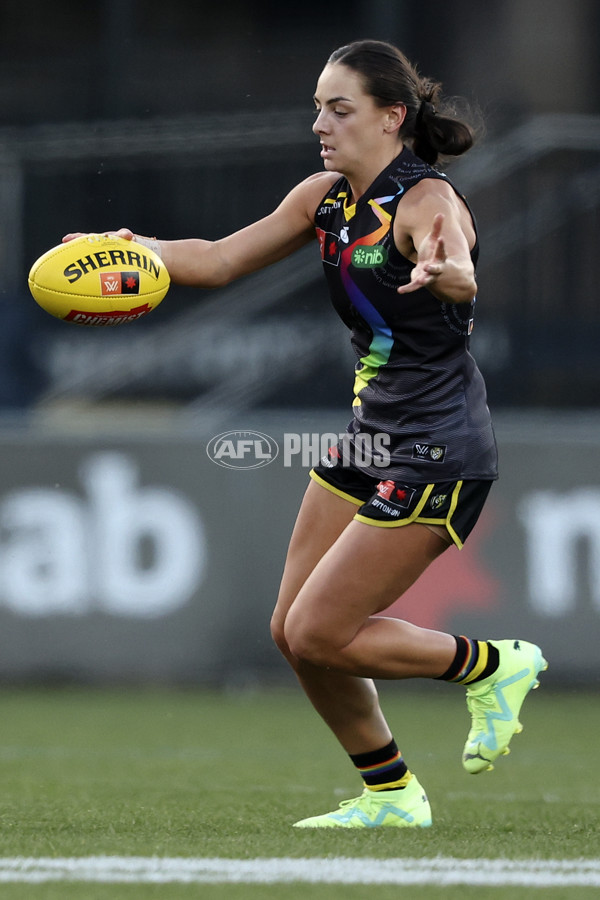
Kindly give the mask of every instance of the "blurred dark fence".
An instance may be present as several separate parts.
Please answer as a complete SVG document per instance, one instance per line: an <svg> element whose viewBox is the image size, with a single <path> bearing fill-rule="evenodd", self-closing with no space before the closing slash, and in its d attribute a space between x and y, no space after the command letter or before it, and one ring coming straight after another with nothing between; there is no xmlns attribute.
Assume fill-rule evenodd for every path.
<svg viewBox="0 0 600 900"><path fill-rule="evenodd" d="M352 366L343 329L330 310L315 246L269 269L216 293L173 288L161 308L133 328L93 331L66 327L38 309L27 294L25 275L29 264L68 230L101 230L126 224L143 234L220 237L269 212L299 179L318 168L317 146L306 110L272 111L267 120L238 115L233 127L227 116L37 126L0 131L0 244L11 247L0 274L7 343L4 405L69 400L147 399L189 404L198 410L255 406L341 405L349 399ZM447 170L474 208L480 227L482 248L473 349L486 376L493 406L594 407L600 394L600 367L597 363L600 328L595 269L600 201L600 116L550 114L534 118L505 135L474 150Z"/></svg>
<svg viewBox="0 0 600 900"><path fill-rule="evenodd" d="M344 331L331 313L314 249L216 294L173 288L159 310L130 329L96 332L69 329L37 308L26 291L29 264L70 230L102 230L123 225L166 238L185 236L219 237L271 211L296 182L321 167L310 107L315 80L330 51L344 42L364 36L395 40L426 74L441 78L450 93L464 94L481 106L489 132L481 145L448 170L475 210L481 229L480 293L472 346L487 379L492 407L590 407L598 403L600 371L596 361L600 329L595 270L599 228L600 142L600 57L597 52L600 6L595 0L506 0L494 5L451 0L417 4L403 0L335 0L325 5L308 0L283 9L268 0L230 2L226 13L208 2L113 0L76 6L63 0L48 4L6 0L0 12L0 411L67 401L149 400L188 405L199 413L229 407L347 405L353 376ZM247 376L240 385L239 365Z"/></svg>

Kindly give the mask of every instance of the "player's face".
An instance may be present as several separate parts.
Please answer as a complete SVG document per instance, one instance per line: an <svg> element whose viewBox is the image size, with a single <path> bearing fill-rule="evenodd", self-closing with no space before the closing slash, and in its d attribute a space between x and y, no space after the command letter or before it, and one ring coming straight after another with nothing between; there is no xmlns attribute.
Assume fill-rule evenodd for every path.
<svg viewBox="0 0 600 900"><path fill-rule="evenodd" d="M390 107L379 108L372 97L364 91L361 75L340 63L327 64L318 80L314 101L318 115L312 129L319 136L321 143L321 155L326 169L350 176L378 164L379 157L389 155L390 142L397 153L401 148L397 141L397 130L390 132ZM385 159L381 167L386 166L391 159Z"/></svg>

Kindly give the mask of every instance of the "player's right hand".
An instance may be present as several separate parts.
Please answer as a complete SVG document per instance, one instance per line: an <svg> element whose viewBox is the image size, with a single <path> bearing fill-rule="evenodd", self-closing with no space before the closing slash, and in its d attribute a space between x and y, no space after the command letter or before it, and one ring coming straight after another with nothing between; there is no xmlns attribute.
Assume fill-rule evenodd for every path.
<svg viewBox="0 0 600 900"><path fill-rule="evenodd" d="M134 234L129 228L121 228L115 231L106 231L101 233L105 235L113 235L130 241L134 239ZM65 234L62 239L63 244L75 239L83 236L87 233L78 232Z"/></svg>

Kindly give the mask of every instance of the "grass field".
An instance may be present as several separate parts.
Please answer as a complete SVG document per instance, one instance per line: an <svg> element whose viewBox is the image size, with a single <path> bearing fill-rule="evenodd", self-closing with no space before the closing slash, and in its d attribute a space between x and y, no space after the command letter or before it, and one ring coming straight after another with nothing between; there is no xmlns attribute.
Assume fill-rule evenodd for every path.
<svg viewBox="0 0 600 900"><path fill-rule="evenodd" d="M366 832L292 830L295 819L333 808L340 800L360 793L360 785L344 755L295 687L233 694L198 690L5 689L0 696L0 779L0 863L15 857L182 857L238 860L346 857L353 866L356 859L497 859L596 860L600 857L600 786L597 743L600 732L600 695L578 691L557 693L547 688L536 692L525 704L523 734L514 738L512 754L498 763L495 772L471 777L460 768L460 753L469 724L462 690L446 685L425 686L424 691L384 685L384 704L404 756L430 794L435 826L429 830L382 829ZM82 882L2 883L1 900L105 900L202 897L253 900L261 898L328 900L332 898L445 898L590 898L599 887L528 887L502 884L497 887L286 883L262 884L135 883L126 884ZM364 871L376 871L376 864L364 861Z"/></svg>

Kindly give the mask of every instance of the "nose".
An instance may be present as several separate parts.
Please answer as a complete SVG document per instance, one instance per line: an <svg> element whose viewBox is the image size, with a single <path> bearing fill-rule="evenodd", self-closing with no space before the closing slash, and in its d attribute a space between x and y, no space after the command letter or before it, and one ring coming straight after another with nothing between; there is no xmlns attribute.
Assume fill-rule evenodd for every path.
<svg viewBox="0 0 600 900"><path fill-rule="evenodd" d="M313 124L312 129L315 134L321 134L326 132L326 127L325 122L324 111L322 108L318 113L318 114Z"/></svg>

